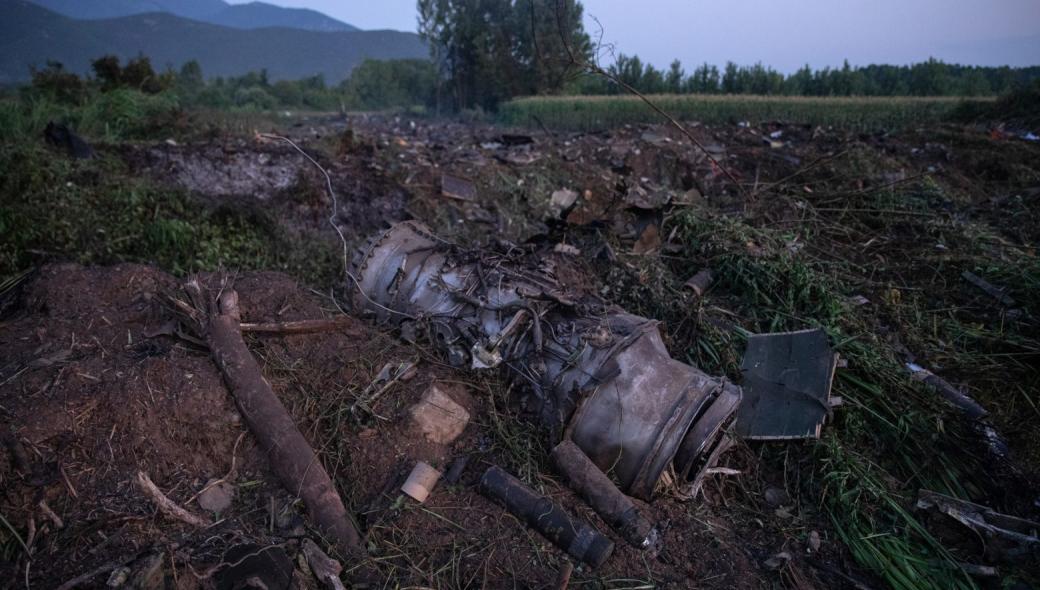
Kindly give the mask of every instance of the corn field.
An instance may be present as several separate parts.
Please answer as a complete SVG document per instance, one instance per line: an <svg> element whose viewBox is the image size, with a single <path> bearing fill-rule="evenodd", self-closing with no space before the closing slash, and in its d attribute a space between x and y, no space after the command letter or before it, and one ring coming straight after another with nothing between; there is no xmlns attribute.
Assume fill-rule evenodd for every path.
<svg viewBox="0 0 1040 590"><path fill-rule="evenodd" d="M837 127L857 131L876 131L939 122L968 100L954 97L795 97L736 95L654 95L649 98L664 111L681 120L713 124L735 123L745 121L752 124L775 122ZM598 131L628 124L661 122L661 117L635 96L561 96L557 97L529 97L514 100L501 105L498 117L501 123L512 126L537 127L544 125L550 128L580 131ZM980 102L993 99L969 99Z"/></svg>

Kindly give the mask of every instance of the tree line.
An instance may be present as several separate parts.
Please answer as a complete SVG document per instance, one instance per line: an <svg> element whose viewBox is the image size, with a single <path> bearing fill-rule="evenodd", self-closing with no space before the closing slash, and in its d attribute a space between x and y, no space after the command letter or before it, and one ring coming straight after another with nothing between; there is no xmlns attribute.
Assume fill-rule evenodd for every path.
<svg viewBox="0 0 1040 590"><path fill-rule="evenodd" d="M841 68L812 69L808 64L788 76L760 63L743 67L729 61L721 70L716 66L704 62L688 74L679 60L673 61L667 70L661 70L635 56L619 55L615 63L607 68L610 73L626 84L644 93L653 94L671 93L783 95L800 96L986 96L1009 93L1040 78L1040 67L1023 68L968 66L948 64L936 59L909 65L872 65L853 68L846 60ZM576 92L581 94L604 95L623 93L618 85L604 78L587 77L577 84Z"/></svg>

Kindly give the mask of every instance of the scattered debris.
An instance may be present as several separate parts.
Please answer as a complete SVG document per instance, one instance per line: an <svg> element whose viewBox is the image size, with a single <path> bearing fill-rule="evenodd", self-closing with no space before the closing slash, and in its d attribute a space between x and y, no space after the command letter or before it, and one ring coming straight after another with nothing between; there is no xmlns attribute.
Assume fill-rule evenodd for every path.
<svg viewBox="0 0 1040 590"><path fill-rule="evenodd" d="M424 503L437 484L441 477L442 473L425 462L421 461L415 465L401 489L406 494L420 503Z"/></svg>
<svg viewBox="0 0 1040 590"><path fill-rule="evenodd" d="M1015 305L1015 301L1007 294L1005 289L999 288L988 282L977 275L969 271L963 271L962 276L965 280L974 285L999 302L1006 307L1011 307Z"/></svg>
<svg viewBox="0 0 1040 590"><path fill-rule="evenodd" d="M710 269L702 269L684 283L684 287L691 289L697 297L702 297L707 290L711 285L713 281L713 275Z"/></svg>
<svg viewBox="0 0 1040 590"><path fill-rule="evenodd" d="M951 518L978 534L986 545L988 551L999 549L1001 556L1009 558L1017 557L1040 548L1040 523L999 513L988 507L951 497L940 493L921 489L918 496L917 509L934 510Z"/></svg>
<svg viewBox="0 0 1040 590"><path fill-rule="evenodd" d="M848 301L850 305L857 307L869 304L871 302L865 296L861 295L849 296Z"/></svg>
<svg viewBox="0 0 1040 590"><path fill-rule="evenodd" d="M565 477L570 486L581 495L605 522L613 528L631 545L642 550L654 549L659 539L658 533L652 524L642 516L632 500L623 494L603 471L598 468L572 441L564 440L552 450L552 457L555 464Z"/></svg>
<svg viewBox="0 0 1040 590"><path fill-rule="evenodd" d="M446 197L467 202L476 200L477 195L477 190L475 185L471 180L464 178L444 173L441 177L441 194Z"/></svg>
<svg viewBox="0 0 1040 590"><path fill-rule="evenodd" d="M409 414L418 431L422 434L427 441L439 444L448 444L454 441L465 429L470 419L469 412L448 395L436 384L432 384L427 390L420 401L410 409Z"/></svg>
<svg viewBox="0 0 1040 590"><path fill-rule="evenodd" d="M979 420L988 416L988 412L971 397L945 380L919 365L914 363L907 363L906 367L911 373L914 380L921 381L931 386L937 391L949 402L960 409L972 420Z"/></svg>
<svg viewBox="0 0 1040 590"><path fill-rule="evenodd" d="M570 256L574 256L576 257L581 255L581 250L573 246L567 244L559 243L554 248L554 252L565 255Z"/></svg>
<svg viewBox="0 0 1040 590"><path fill-rule="evenodd" d="M480 489L482 493L502 503L510 512L575 558L597 567L604 564L614 550L614 544L591 525L573 516L546 497L540 496L517 479L496 466L491 466L480 480Z"/></svg>
<svg viewBox="0 0 1040 590"><path fill-rule="evenodd" d="M656 224L648 224L633 247L633 254L638 255L646 255L659 251L662 242L660 234Z"/></svg>
<svg viewBox="0 0 1040 590"><path fill-rule="evenodd" d="M741 367L744 378L744 398L738 411L736 431L742 438L754 440L775 440L819 437L823 422L831 411L829 400L838 357L831 349L823 330L814 329L795 332L751 335L748 339L748 345Z"/></svg>
<svg viewBox="0 0 1040 590"><path fill-rule="evenodd" d="M517 256L485 251L461 251L434 237L428 228L416 222L402 222L370 240L355 259L352 274L359 279L354 297L355 308L373 313L380 320L415 330L415 312L439 319L424 326L427 337L457 366L494 367L508 354L512 374L530 386L531 407L536 408L545 426L558 433L565 431L602 471L612 470L626 494L649 500L663 471L672 464L682 481L693 480L707 465L700 461L717 447L723 425L728 423L741 389L669 357L655 322L626 313L589 294L571 293L533 259L529 266L520 265ZM627 416L622 428L617 428L617 415Z"/></svg>

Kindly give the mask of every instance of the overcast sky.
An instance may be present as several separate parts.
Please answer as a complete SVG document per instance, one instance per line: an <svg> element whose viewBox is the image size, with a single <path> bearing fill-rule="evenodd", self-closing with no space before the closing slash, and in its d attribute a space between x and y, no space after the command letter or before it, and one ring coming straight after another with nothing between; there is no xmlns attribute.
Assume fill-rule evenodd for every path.
<svg viewBox="0 0 1040 590"><path fill-rule="evenodd" d="M689 68L703 61L720 65L730 60L747 65L758 61L788 72L806 63L816 67L839 65L846 57L854 66L875 63L908 63L934 56L946 61L984 65L1040 65L1040 0L584 0L587 30L594 36L598 28L592 17L602 24L604 42L613 44L620 53L636 54L662 68L677 57ZM416 27L415 0L265 0L283 6L310 7L364 29L387 28L414 31Z"/></svg>

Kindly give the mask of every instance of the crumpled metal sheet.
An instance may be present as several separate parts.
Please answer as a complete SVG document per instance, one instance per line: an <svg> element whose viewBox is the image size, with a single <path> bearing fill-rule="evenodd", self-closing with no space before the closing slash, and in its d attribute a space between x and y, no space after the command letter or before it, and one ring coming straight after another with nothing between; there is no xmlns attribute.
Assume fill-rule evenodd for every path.
<svg viewBox="0 0 1040 590"><path fill-rule="evenodd" d="M371 240L356 254L352 270L355 309L373 314L378 321L398 327L407 335L424 334L454 365L482 369L505 366L515 379L527 385L540 420L559 439L568 436L604 471L614 474L627 494L649 500L664 470L672 465L680 477L693 479L705 465L698 461L715 447L739 402L740 388L668 356L655 321L628 313L593 296L566 289L555 279L552 268L539 264L519 249L463 250L439 238L419 222L400 222Z"/></svg>

